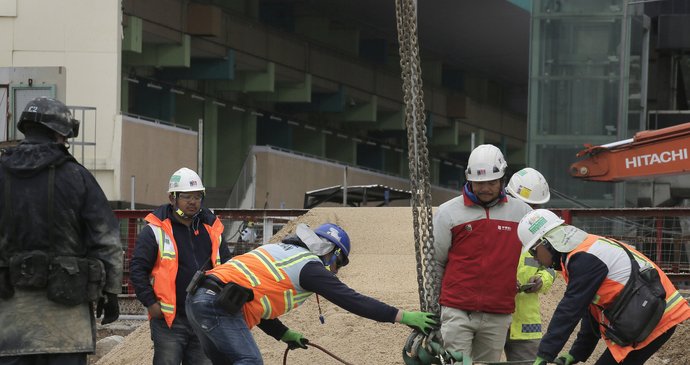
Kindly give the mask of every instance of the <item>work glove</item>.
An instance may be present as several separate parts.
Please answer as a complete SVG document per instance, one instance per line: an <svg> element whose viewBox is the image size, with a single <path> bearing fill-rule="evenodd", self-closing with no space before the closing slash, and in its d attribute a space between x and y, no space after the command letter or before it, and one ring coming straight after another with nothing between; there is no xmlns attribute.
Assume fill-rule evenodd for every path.
<svg viewBox="0 0 690 365"><path fill-rule="evenodd" d="M424 334L428 334L432 330L437 330L440 326L440 320L438 316L432 313L427 312L415 311L408 312L403 310L402 317L400 323L407 325L413 329L423 333Z"/></svg>
<svg viewBox="0 0 690 365"><path fill-rule="evenodd" d="M109 293L105 293L99 300L97 304L96 313L96 318L100 318L102 314L103 316L101 321L101 325L109 324L117 320L119 317L120 312L117 294Z"/></svg>
<svg viewBox="0 0 690 365"><path fill-rule="evenodd" d="M547 365L547 361L544 359L538 356L537 357L535 361L534 361L533 365Z"/></svg>
<svg viewBox="0 0 690 365"><path fill-rule="evenodd" d="M571 365L577 363L577 362L573 356L568 352L569 353L561 353L554 361L555 364L562 365Z"/></svg>
<svg viewBox="0 0 690 365"><path fill-rule="evenodd" d="M301 333L288 329L281 338L281 341L286 342L290 351L298 348L307 349L307 345L310 341L304 337Z"/></svg>

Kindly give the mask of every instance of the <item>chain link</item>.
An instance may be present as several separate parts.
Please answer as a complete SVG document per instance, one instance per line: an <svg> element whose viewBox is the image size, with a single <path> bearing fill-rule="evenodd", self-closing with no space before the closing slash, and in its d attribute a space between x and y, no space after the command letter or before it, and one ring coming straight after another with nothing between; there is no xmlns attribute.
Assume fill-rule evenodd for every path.
<svg viewBox="0 0 690 365"><path fill-rule="evenodd" d="M400 56L401 74L403 85L403 99L405 103L405 120L407 129L409 168L411 186L417 277L420 300L420 306L422 310L440 314L440 308L438 302L440 282L436 277L436 273L433 263L433 228L427 141L426 133L425 114L417 32L417 9L415 0L396 0L396 18Z"/></svg>

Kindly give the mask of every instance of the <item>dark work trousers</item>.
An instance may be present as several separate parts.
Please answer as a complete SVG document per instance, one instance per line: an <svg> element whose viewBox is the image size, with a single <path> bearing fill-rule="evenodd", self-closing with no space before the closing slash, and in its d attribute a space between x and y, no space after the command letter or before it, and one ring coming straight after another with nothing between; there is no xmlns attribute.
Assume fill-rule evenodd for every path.
<svg viewBox="0 0 690 365"><path fill-rule="evenodd" d="M165 320L161 318L160 319L152 318L150 322L151 337L154 344L154 352L153 365L211 365L211 363L204 353L199 339L195 334L187 319L184 315L178 313L170 329Z"/></svg>
<svg viewBox="0 0 690 365"><path fill-rule="evenodd" d="M623 362L619 363L614 359L610 351L607 349L597 361L594 365L639 365L643 364L667 342L675 331L676 326L674 326L643 348L630 352Z"/></svg>
<svg viewBox="0 0 690 365"><path fill-rule="evenodd" d="M71 354L51 354L29 355L20 356L0 357L0 365L87 365L87 353L73 353Z"/></svg>

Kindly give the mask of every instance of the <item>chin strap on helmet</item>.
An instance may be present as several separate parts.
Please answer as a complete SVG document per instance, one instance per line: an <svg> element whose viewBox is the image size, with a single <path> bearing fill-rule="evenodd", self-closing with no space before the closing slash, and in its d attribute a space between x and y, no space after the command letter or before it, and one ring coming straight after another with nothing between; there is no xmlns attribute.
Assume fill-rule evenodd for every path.
<svg viewBox="0 0 690 365"><path fill-rule="evenodd" d="M562 253L557 251L546 238L543 238L544 243L542 244L548 251L551 255L552 261L552 263L550 267L551 268L555 270L560 271L562 270L562 266L561 259L563 255Z"/></svg>
<svg viewBox="0 0 690 365"><path fill-rule="evenodd" d="M186 219L193 219L195 218L201 213L205 194L202 194L202 198L199 210L194 214L195 215L190 216L184 213L184 211L178 207L178 196L179 192L174 192L172 193L175 199L175 206L173 207L176 214L180 217Z"/></svg>
<svg viewBox="0 0 690 365"><path fill-rule="evenodd" d="M340 248L336 248L332 253L328 261L326 261L322 259L323 262L325 267L328 268L337 261L339 255L341 255L342 251Z"/></svg>

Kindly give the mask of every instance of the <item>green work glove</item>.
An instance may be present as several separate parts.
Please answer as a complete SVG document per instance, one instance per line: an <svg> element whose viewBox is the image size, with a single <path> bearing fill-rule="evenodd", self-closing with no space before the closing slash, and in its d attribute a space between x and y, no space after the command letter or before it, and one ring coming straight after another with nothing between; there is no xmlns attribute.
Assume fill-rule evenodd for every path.
<svg viewBox="0 0 690 365"><path fill-rule="evenodd" d="M558 356L554 361L555 364L562 365L571 365L577 363L577 362L573 356L568 352L569 353L563 353Z"/></svg>
<svg viewBox="0 0 690 365"><path fill-rule="evenodd" d="M309 340L305 338L301 333L288 329L281 338L281 341L286 342L290 351L298 348L307 349L307 345L309 342Z"/></svg>
<svg viewBox="0 0 690 365"><path fill-rule="evenodd" d="M403 311L402 316L400 323L407 325L415 330L419 331L425 334L428 334L430 330L437 330L439 327L439 320L438 316L428 312L414 311L411 312Z"/></svg>
<svg viewBox="0 0 690 365"><path fill-rule="evenodd" d="M538 356L537 357L535 361L534 361L533 365L546 365L547 363L548 362L544 359Z"/></svg>

